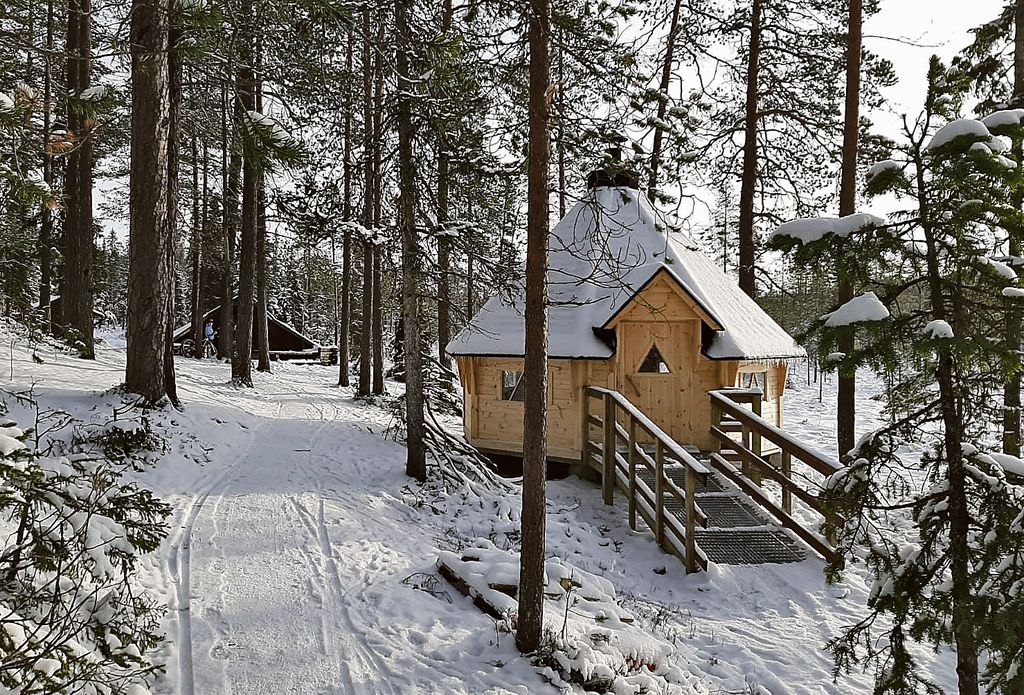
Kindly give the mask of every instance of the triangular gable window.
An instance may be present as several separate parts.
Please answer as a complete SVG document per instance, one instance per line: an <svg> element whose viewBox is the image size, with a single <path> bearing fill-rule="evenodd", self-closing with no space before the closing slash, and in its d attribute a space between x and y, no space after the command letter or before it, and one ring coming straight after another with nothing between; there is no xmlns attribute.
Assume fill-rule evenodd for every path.
<svg viewBox="0 0 1024 695"><path fill-rule="evenodd" d="M662 356L656 345L652 345L647 355L638 370L638 373L659 374L667 374L671 372L666 362Z"/></svg>

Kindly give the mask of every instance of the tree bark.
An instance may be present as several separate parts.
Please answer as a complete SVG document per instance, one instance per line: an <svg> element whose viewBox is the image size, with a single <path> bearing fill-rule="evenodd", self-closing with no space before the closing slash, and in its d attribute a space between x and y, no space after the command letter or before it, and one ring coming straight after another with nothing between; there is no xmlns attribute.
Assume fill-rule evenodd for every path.
<svg viewBox="0 0 1024 695"><path fill-rule="evenodd" d="M658 102L657 116L658 124L655 128L651 158L651 167L648 185L648 198L653 202L657 193L659 169L663 138L663 131L660 126L666 117L667 109L668 91L670 84L674 58L676 34L678 29L681 0L675 0L672 13L666 45L666 53L659 88L661 95Z"/></svg>
<svg viewBox="0 0 1024 695"><path fill-rule="evenodd" d="M363 225L367 235L373 227L373 204L374 174L372 150L375 145L373 129L373 97L372 50L370 40L371 19L369 6L363 9L363 110L363 128L364 132L363 161L364 176L363 191ZM371 389L371 367L372 363L371 346L372 300L372 278L373 258L372 243L366 237L362 241L362 297L359 354L359 379L357 395L367 396Z"/></svg>
<svg viewBox="0 0 1024 695"><path fill-rule="evenodd" d="M960 695L979 695L979 657L975 626L976 618L972 609L972 590L970 578L970 550L968 542L971 521L966 494L966 473L962 448L962 426L957 407L958 397L953 375L954 359L950 347L946 345L938 348L936 375L939 389L939 406L943 429L943 443L948 470L949 493L949 546L948 551L952 584L952 626L953 640L956 647L958 686ZM937 320L949 320L955 331L961 329L955 320L957 313L963 310L953 306L952 316L948 314L942 288L943 278L939 263L939 249L936 241L925 179L923 161L918 157L916 163L916 183L920 204L921 224L926 246L927 284L933 317Z"/></svg>
<svg viewBox="0 0 1024 695"><path fill-rule="evenodd" d="M415 221L416 208L415 165L413 157L413 138L412 105L409 92L414 89L409 76L410 31L408 21L411 0L395 0L395 51L398 85L395 117L398 134L398 154L399 192L397 209L398 217L397 222L402 241L402 304L404 325L406 432L407 456L406 473L421 482L426 482L426 464L424 438L422 347L420 336L420 250Z"/></svg>
<svg viewBox="0 0 1024 695"><path fill-rule="evenodd" d="M206 264L203 258L202 251L205 240L209 216L209 184L208 180L209 162L209 151L207 143L204 138L202 161L202 195L199 234L199 264L195 271L194 280L198 282L198 288L193 299L193 322L192 326L194 350L194 357L198 359L205 356L204 334L203 309L205 305L203 294L205 272L204 268Z"/></svg>
<svg viewBox="0 0 1024 695"><path fill-rule="evenodd" d="M1006 371L1003 398L1003 433L1002 448L1004 453L1019 457L1021 453L1021 362L1022 319L1021 309L1010 299L1005 302L1007 306L1004 339L1011 353ZM1015 0L1014 37L1013 92L1012 105L1019 108L1024 102L1024 0ZM1015 260L1024 255L1024 231L1015 225L1008 233L1008 252ZM1024 185L1018 182L1011 192L1011 203L1016 210L1024 210ZM1013 143L1018 169L1024 169L1024 147L1019 140ZM1019 266L1015 264L1015 268L1020 272Z"/></svg>
<svg viewBox="0 0 1024 695"><path fill-rule="evenodd" d="M167 329L173 318L173 267L169 263L173 229L168 203L170 171L166 146L170 136L170 109L168 47L169 0L133 0L130 31L132 62L132 88L129 255L126 390L140 394L148 404L160 404L168 394L165 368Z"/></svg>
<svg viewBox="0 0 1024 695"><path fill-rule="evenodd" d="M183 30L177 19L176 0L167 0L169 23L168 32L168 81L167 85L168 99L167 171L167 218L169 229L169 243L165 245L166 263L169 271L168 298L169 309L164 328L164 387L168 398L174 405L179 403L176 387L176 378L174 362L173 336L175 325L175 308L177 276L176 272L177 214L179 199L179 187L178 176L180 164L180 119L182 92L182 60L180 45L183 35Z"/></svg>
<svg viewBox="0 0 1024 695"><path fill-rule="evenodd" d="M849 7L846 71L845 115L842 156L839 212L841 216L855 213L856 200L859 122L859 108L861 73L862 31L862 0L850 0ZM856 424L856 373L842 368L839 373L837 404L837 451L841 458L854 447ZM840 305L850 301L854 294L854 288L843 267L837 269L839 283L837 299ZM848 355L855 349L855 335L849 330L839 340L839 351Z"/></svg>
<svg viewBox="0 0 1024 695"><path fill-rule="evenodd" d="M447 360L445 349L451 338L450 317L451 307L450 258L451 243L447 236L447 225L449 220L450 162L449 143L443 127L438 130L437 201L437 257L438 261L437 308L437 354L440 364L446 364ZM453 16L452 0L443 0L441 33L446 34L451 30Z"/></svg>
<svg viewBox="0 0 1024 695"><path fill-rule="evenodd" d="M266 202L265 177L260 174L258 182L257 204L256 275L256 334L258 338L257 351L257 370L261 372L271 372L271 364L269 340L268 296L267 248Z"/></svg>
<svg viewBox="0 0 1024 695"><path fill-rule="evenodd" d="M754 218L754 202L757 178L757 132L759 123L758 94L762 10L764 0L752 0L750 36L747 75L743 157L743 169L741 181L739 220L739 285L741 290L753 298L756 294L755 264L756 260Z"/></svg>
<svg viewBox="0 0 1024 695"><path fill-rule="evenodd" d="M46 52L44 56L43 137L43 148L42 157L44 182L50 187L53 183L53 164L49 149L50 145L49 140L52 127L53 79L54 19L54 0L47 0L46 43ZM51 265L51 248L53 233L53 213L49 204L43 205L39 238L40 278L39 289L39 307L49 315L51 299L52 270ZM49 324L47 330L53 330Z"/></svg>
<svg viewBox="0 0 1024 695"><path fill-rule="evenodd" d="M251 148L247 148L242 164L241 227L239 241L239 290L235 340L232 356L232 381L236 386L252 387L252 362L257 228L258 166ZM249 113L255 109L254 36L255 19L253 15L253 6L251 0L243 6L245 28L242 33L240 63L237 80L239 110L239 117L236 126L239 132L245 133L246 126L243 119L250 119Z"/></svg>
<svg viewBox="0 0 1024 695"><path fill-rule="evenodd" d="M90 359L94 358L94 342L92 280L92 264L94 248L92 206L92 169L93 147L88 125L81 107L69 109L69 126L76 139L76 146L69 158L66 175L67 211L63 233L63 267L61 287L61 323L64 335L75 343L82 357ZM91 77L91 0L70 0L69 5L68 36L68 91L76 96L88 87Z"/></svg>
<svg viewBox="0 0 1024 695"><path fill-rule="evenodd" d="M373 363L372 392L375 396L385 394L384 379L383 350L383 318L382 295L382 266L383 248L377 245L374 249L373 266L373 300L371 330L372 336L372 355Z"/></svg>
<svg viewBox="0 0 1024 695"><path fill-rule="evenodd" d="M222 245L223 260L221 290L221 302L219 311L218 342L219 356L228 359L233 352L234 324L233 263L235 251L235 226L237 218L238 192L238 159L228 125L229 119L228 115L233 109L230 97L229 78L226 74L223 87L221 120L222 154Z"/></svg>
<svg viewBox="0 0 1024 695"><path fill-rule="evenodd" d="M384 395L383 332L383 314L382 275L383 249L378 240L373 249L373 274L371 325L372 379L372 394L377 395ZM380 144L383 140L384 92L384 77L382 61L378 58L375 62L374 77L375 81L374 92L373 127L374 138L373 157L373 228L379 231L382 227L383 185L383 153ZM385 20L378 22L377 46L385 45Z"/></svg>
<svg viewBox="0 0 1024 695"><path fill-rule="evenodd" d="M257 371L270 373L271 368L269 340L267 259L266 191L266 183L264 175L261 171L258 178L256 228L256 336L258 340L257 347ZM256 110L262 112L263 108L262 85L262 75L257 79L256 98ZM257 63L262 65L262 42L259 43L257 51Z"/></svg>
<svg viewBox="0 0 1024 695"><path fill-rule="evenodd" d="M194 132L191 139L192 173L192 233L190 245L191 264L190 285L190 297L191 335L193 342L193 357L202 358L203 340L203 323L201 307L201 295L202 238L201 199L199 177L199 156L198 137Z"/></svg>
<svg viewBox="0 0 1024 695"><path fill-rule="evenodd" d="M338 385L344 387L350 386L350 358L349 354L351 309L352 239L350 224L353 220L351 195L352 195L352 109L346 109L344 120L343 145L343 214L345 225L343 236L342 267L341 306L338 347L339 371ZM346 92L348 103L352 101L351 83L353 76L353 34L350 29L347 35L346 60Z"/></svg>
<svg viewBox="0 0 1024 695"><path fill-rule="evenodd" d="M546 504L545 486L547 450L547 362L548 358L546 273L548 263L547 248L549 232L549 198L548 185L550 161L549 116L550 9L549 0L530 0L529 17L529 142L526 276L525 299L525 348L524 371L525 387L523 452L522 548L518 602L517 647L524 653L535 652L540 645L543 629Z"/></svg>

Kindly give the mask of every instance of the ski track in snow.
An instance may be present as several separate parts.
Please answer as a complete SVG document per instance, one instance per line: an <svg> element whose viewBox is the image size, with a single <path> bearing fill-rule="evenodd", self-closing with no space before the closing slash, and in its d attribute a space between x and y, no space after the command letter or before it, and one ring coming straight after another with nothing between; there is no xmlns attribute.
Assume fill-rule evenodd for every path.
<svg viewBox="0 0 1024 695"><path fill-rule="evenodd" d="M271 422L261 423L242 465L232 465L220 486L215 503L199 522L212 528L203 556L212 557L200 573L199 586L210 586L216 599L204 601L210 631L218 636L202 661L218 660L245 667L223 669L223 692L236 692L302 692L311 684L324 693L392 693L388 668L363 635L366 631L361 615L352 604L365 600L362 589L376 580L374 558L348 552L344 559L331 541L331 524L360 525L368 539L386 535L393 520L368 514L359 493L367 467L346 443L349 439L369 436L344 421L345 411L319 395L307 403L287 405ZM264 608L281 612L266 624L250 620L251 600L256 596ZM229 559L236 548L250 548L250 557L233 566ZM256 577L264 579L241 591L226 580L235 577L245 586ZM273 522L256 529L252 528L254 518ZM185 686L187 673L182 672L182 695L192 695ZM276 488L277 495L264 493L259 487ZM284 556L288 562L277 562L275 556ZM215 664L208 664L210 673L218 670Z"/></svg>

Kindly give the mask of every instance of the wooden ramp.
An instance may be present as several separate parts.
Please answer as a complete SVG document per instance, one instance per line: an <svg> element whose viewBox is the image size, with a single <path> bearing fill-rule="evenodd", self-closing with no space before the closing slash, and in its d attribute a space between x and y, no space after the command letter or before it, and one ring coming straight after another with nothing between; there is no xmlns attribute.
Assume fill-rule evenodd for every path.
<svg viewBox="0 0 1024 695"><path fill-rule="evenodd" d="M838 469L838 464L803 446L794 446L792 438L757 415L758 406L748 411L742 403L760 405L757 390L727 390L712 392L713 433L722 441L722 451L708 454L678 444L617 391L588 386L584 403L584 460L602 474L604 502L614 504L616 488L625 494L631 528L636 530L638 517L653 531L662 548L680 558L690 572L706 569L708 561L724 564L796 563L806 558L808 548L830 560L834 551L829 531L842 521L828 513L819 492L808 475L793 476L793 458L805 463L810 472L821 470L820 478ZM823 527L807 529L791 515L794 495L824 519ZM762 440L775 444L780 465L776 468L762 453ZM601 415L592 414L591 400L601 400ZM776 490L767 489L766 480L777 486Z"/></svg>

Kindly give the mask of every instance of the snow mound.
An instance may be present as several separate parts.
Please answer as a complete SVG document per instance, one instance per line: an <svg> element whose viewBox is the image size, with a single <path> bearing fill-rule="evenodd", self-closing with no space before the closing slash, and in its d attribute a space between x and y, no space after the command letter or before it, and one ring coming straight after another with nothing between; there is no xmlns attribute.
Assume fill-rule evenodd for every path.
<svg viewBox="0 0 1024 695"><path fill-rule="evenodd" d="M1001 293L1004 297L1013 298L1020 298L1024 297L1024 288L1020 288L1011 286L1007 286L1009 287L1004 287Z"/></svg>
<svg viewBox="0 0 1024 695"><path fill-rule="evenodd" d="M826 327L836 327L860 323L884 320L890 316L890 312L878 298L874 292L867 292L848 301L834 311L822 316Z"/></svg>
<svg viewBox="0 0 1024 695"><path fill-rule="evenodd" d="M618 605L612 582L553 557L545 563L544 613L545 639L540 664L550 671L548 678L581 685L588 690L619 693L655 692L680 695L699 692L699 679L675 662L679 659L676 649L670 643L652 636L633 625L634 617ZM519 554L500 549L487 539L479 539L461 553L441 552L436 563L440 573L484 611L513 623L518 610Z"/></svg>
<svg viewBox="0 0 1024 695"><path fill-rule="evenodd" d="M1024 477L1024 460L1014 456L997 452L993 452L988 454L1005 472L1015 475Z"/></svg>
<svg viewBox="0 0 1024 695"><path fill-rule="evenodd" d="M107 87L102 85L95 85L97 86L90 87L84 90L80 93L78 98L83 101L100 101L107 95Z"/></svg>
<svg viewBox="0 0 1024 695"><path fill-rule="evenodd" d="M1009 109L997 111L981 119L981 121L989 130L1003 127L1010 127L1019 126L1024 120L1024 109Z"/></svg>
<svg viewBox="0 0 1024 695"><path fill-rule="evenodd" d="M831 217L821 217L798 219L781 224L772 234L772 238L785 236L797 239L804 244L815 242L830 234L841 237L846 237L856 231L870 227L883 225L885 221L881 218L867 213L855 213L850 215L837 218Z"/></svg>
<svg viewBox="0 0 1024 695"><path fill-rule="evenodd" d="M891 159L887 159L876 163L867 170L866 177L869 181L876 176L886 171L895 169L897 170L902 169L902 165L896 161Z"/></svg>
<svg viewBox="0 0 1024 695"><path fill-rule="evenodd" d="M1016 280L1018 276L1015 270L1009 265L1002 261L986 257L980 259L983 264L990 266L1001 278L1008 280Z"/></svg>
<svg viewBox="0 0 1024 695"><path fill-rule="evenodd" d="M921 332L927 337L937 339L951 339L955 336L949 323L940 319L929 322Z"/></svg>
<svg viewBox="0 0 1024 695"><path fill-rule="evenodd" d="M951 143L960 138L970 138L974 141L991 139L991 134L983 122L973 119L958 119L943 126L937 131L925 148L930 151L938 149Z"/></svg>

